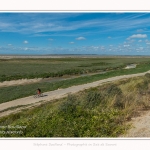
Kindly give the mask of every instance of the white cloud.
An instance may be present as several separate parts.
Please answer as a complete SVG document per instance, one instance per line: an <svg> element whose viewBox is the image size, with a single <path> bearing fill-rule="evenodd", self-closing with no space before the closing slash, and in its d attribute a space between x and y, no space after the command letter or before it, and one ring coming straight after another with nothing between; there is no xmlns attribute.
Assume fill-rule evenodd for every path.
<svg viewBox="0 0 150 150"><path fill-rule="evenodd" d="M137 32L143 32L145 30L141 29L138 29Z"/></svg>
<svg viewBox="0 0 150 150"><path fill-rule="evenodd" d="M147 38L147 35L145 34L135 34L131 36L127 39L136 38Z"/></svg>
<svg viewBox="0 0 150 150"><path fill-rule="evenodd" d="M133 29L135 30L135 27L139 29L139 32L143 27L149 27L149 18L143 17L140 16L147 15L146 13L137 13L132 15L132 14L127 16L116 19L109 17L111 18L100 18L102 19L92 17L91 19L84 20L69 21L68 23L68 18L70 19L71 18L82 15L82 13L47 13L43 15L44 14L38 13L12 13L6 17L6 16L1 15L0 22L0 30L4 32L16 32L28 34L34 34L38 36L47 36L46 32L61 31L69 31L73 30L89 28L94 27L106 27L105 31L103 29L103 32L109 31L115 31ZM89 33L95 33L92 29ZM56 35L59 33L59 34L63 34L59 32L54 34ZM100 30L101 34L102 30Z"/></svg>
<svg viewBox="0 0 150 150"><path fill-rule="evenodd" d="M74 44L74 42L69 42L70 44Z"/></svg>
<svg viewBox="0 0 150 150"><path fill-rule="evenodd" d="M123 45L123 47L129 47L131 45Z"/></svg>
<svg viewBox="0 0 150 150"><path fill-rule="evenodd" d="M138 48L141 49L143 49L143 47Z"/></svg>
<svg viewBox="0 0 150 150"><path fill-rule="evenodd" d="M25 40L26 41L23 41L24 44L28 44L29 42Z"/></svg>
<svg viewBox="0 0 150 150"><path fill-rule="evenodd" d="M76 40L85 40L87 38L83 37L80 37L76 38Z"/></svg>
<svg viewBox="0 0 150 150"><path fill-rule="evenodd" d="M147 39L146 38L145 43L149 45L150 43L150 41Z"/></svg>
<svg viewBox="0 0 150 150"><path fill-rule="evenodd" d="M140 42L142 42L142 40L137 41Z"/></svg>
<svg viewBox="0 0 150 150"><path fill-rule="evenodd" d="M113 38L109 36L108 39L109 39Z"/></svg>
<svg viewBox="0 0 150 150"><path fill-rule="evenodd" d="M127 43L125 44L129 43L133 43L137 41L135 39L127 38Z"/></svg>
<svg viewBox="0 0 150 150"><path fill-rule="evenodd" d="M24 48L25 52L26 51L30 48L25 47L27 48Z"/></svg>
<svg viewBox="0 0 150 150"><path fill-rule="evenodd" d="M103 50L106 48L103 46L101 46L100 49Z"/></svg>
<svg viewBox="0 0 150 150"><path fill-rule="evenodd" d="M8 46L12 46L12 44L8 44Z"/></svg>

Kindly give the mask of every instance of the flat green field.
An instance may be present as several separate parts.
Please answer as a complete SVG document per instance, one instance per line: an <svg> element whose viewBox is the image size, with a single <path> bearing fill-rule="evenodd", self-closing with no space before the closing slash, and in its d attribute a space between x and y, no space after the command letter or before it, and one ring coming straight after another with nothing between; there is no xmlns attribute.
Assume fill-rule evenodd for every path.
<svg viewBox="0 0 150 150"><path fill-rule="evenodd" d="M149 70L150 70L150 59L148 58L81 58L63 58L65 59L60 58L58 59L19 59L1 60L0 63L2 67L1 67L0 71L1 79L5 76L6 77L17 79L16 74L17 70L20 75L20 78L24 78L28 75L38 77L48 70L48 68L53 67L53 71L56 73L60 72L60 70L64 71L64 75L65 75L65 71L67 67L72 71L77 68L88 72L89 70L93 72L101 72L97 70L105 71L109 71L104 74L98 74L86 76L81 76L73 79L69 79L61 81L49 82L42 82L22 85L18 85L6 87L0 87L0 103L8 102L9 101L28 96L35 94L35 92L37 88L41 88L43 92L55 90L59 88L66 88L70 86L88 83L116 76L130 74L145 72ZM136 63L137 67L136 68L128 69L123 69L127 64L131 64L132 63ZM35 75L34 72L39 72ZM71 72L70 75L72 74L75 72ZM86 68L85 65L89 65ZM89 73L85 73L83 74L87 74ZM36 69L33 68L35 67ZM9 78L4 78L7 79Z"/></svg>
<svg viewBox="0 0 150 150"><path fill-rule="evenodd" d="M44 58L40 58L36 59L26 58L18 59L20 58L14 59L0 59L0 81L13 80L25 78L29 79L38 78L58 77L66 75L84 74L86 73L93 72L97 72L109 70L114 70L118 68L122 68L129 64L135 63L138 64L146 63L150 63L150 58L127 58L109 57L104 58L98 57L100 58Z"/></svg>
<svg viewBox="0 0 150 150"><path fill-rule="evenodd" d="M94 88L86 90L59 100L41 105L38 107L15 114L0 118L0 126L4 127L0 133L0 137L117 137L122 134L126 133L130 126L126 125L126 121L138 115L138 110L149 109L150 83L149 85L150 78L150 74L146 74L145 76L118 81ZM150 70L150 58L117 58L113 57L111 58L73 58L41 59L0 59L0 73L1 81L23 78L45 77L44 75L51 77L67 75L82 74L87 74L90 72L96 72L107 71L103 74L98 74L86 76L82 76L72 79L62 81L48 82L42 82L31 84L9 86L9 87L0 87L0 103L2 103L26 96L32 95L39 86L43 92L69 87L73 85L78 85L121 75L131 74L145 72ZM8 125L13 126L24 126L25 128L21 130L17 130L17 133L9 134L3 134L3 132L8 133L12 133L7 127ZM129 64L137 64L136 68L128 69L124 69L124 67Z"/></svg>

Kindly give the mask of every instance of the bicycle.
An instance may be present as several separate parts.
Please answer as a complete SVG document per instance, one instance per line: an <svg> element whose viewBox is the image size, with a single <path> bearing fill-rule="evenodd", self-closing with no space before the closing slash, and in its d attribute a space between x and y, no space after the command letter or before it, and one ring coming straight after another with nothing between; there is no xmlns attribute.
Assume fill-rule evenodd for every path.
<svg viewBox="0 0 150 150"><path fill-rule="evenodd" d="M37 94L37 93L32 97L37 98L45 96L41 93L42 94Z"/></svg>

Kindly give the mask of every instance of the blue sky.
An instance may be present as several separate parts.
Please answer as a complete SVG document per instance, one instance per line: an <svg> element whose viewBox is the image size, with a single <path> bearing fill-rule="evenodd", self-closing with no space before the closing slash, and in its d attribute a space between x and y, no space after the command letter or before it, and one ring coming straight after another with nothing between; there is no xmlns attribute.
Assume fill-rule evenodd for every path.
<svg viewBox="0 0 150 150"><path fill-rule="evenodd" d="M96 54L119 55L150 55L150 13L146 12L84 12L6 12L8 13L2 12L0 14L0 54L26 54L30 55L41 54Z"/></svg>

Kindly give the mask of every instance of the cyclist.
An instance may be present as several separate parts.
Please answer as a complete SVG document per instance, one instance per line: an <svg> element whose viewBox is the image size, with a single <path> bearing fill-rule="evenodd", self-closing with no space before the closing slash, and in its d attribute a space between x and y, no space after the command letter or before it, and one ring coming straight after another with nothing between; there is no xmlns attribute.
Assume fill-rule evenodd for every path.
<svg viewBox="0 0 150 150"><path fill-rule="evenodd" d="M38 88L37 91L38 96L42 95L41 94L41 89Z"/></svg>

